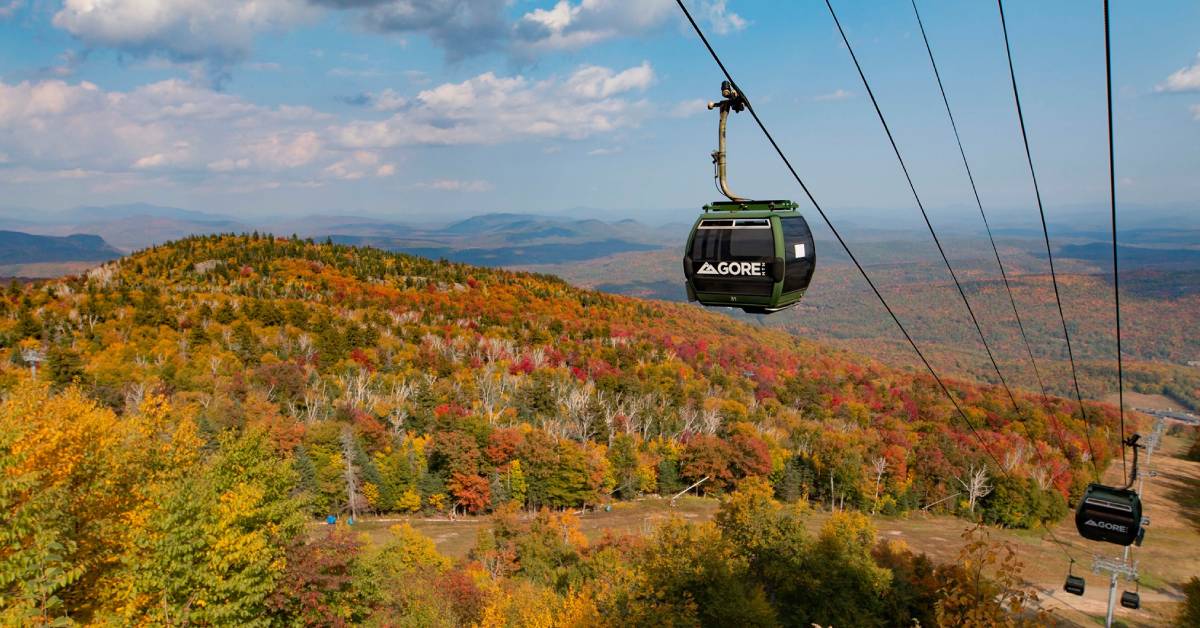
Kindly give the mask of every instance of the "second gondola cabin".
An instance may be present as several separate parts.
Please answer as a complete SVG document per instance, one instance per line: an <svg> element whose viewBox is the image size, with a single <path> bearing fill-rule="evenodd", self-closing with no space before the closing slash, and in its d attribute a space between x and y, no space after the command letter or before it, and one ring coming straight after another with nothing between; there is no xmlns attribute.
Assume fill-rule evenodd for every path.
<svg viewBox="0 0 1200 628"><path fill-rule="evenodd" d="M713 203L704 207L704 212L695 223L687 243L683 262L688 298L707 306L724 306L740 308L749 313L772 313L794 305L803 297L810 283L815 267L815 246L811 231L795 203L787 200L759 201L745 200Z"/></svg>

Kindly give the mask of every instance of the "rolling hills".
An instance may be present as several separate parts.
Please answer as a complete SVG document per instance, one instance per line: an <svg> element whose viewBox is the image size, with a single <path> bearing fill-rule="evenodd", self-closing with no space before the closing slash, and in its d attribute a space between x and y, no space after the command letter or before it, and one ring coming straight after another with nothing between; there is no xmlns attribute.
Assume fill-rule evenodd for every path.
<svg viewBox="0 0 1200 628"><path fill-rule="evenodd" d="M557 278L476 267L292 238L204 236L149 249L75 277L9 289L0 301L0 426L0 503L21 526L0 555L20 578L0 582L0 592L31 617L55 617L7 582L31 582L54 592L58 610L80 618L213 621L302 612L305 598L288 593L313 587L345 604L347 616L411 614L417 601L381 586L400 572L431 587L418 606L450 604L443 617L478 618L490 608L566 608L573 599L616 624L656 615L719 623L721 609L757 610L768 624L783 616L844 619L866 612L881 617L929 616L939 590L965 576L949 569L928 590L904 575L917 558L897 547L878 555L867 520L843 512L813 539L799 525L806 504L893 514L926 508L1021 528L1059 519L1095 465L1111 460L1116 415L1110 406L1090 404L1091 434L1066 400L1021 395L1016 410L996 387L950 381L969 427L931 380L857 355L681 304L647 302L575 288ZM460 566L412 555L423 545L402 528L380 553L366 553L347 535L305 541L303 522L319 515L379 513L496 513L496 524ZM519 508L561 510L680 490L699 480L699 493L730 498L714 525L667 525L650 540L615 539L592 546L571 538L569 516L546 511L531 521L509 519ZM993 456L1005 471L988 479L994 492L957 500L959 479L987 468ZM48 563L77 575L61 582L21 567ZM674 560L706 565L697 582L679 578ZM787 543L765 554L745 544L760 533ZM320 585L326 568L369 574ZM861 577L862 589L835 592L825 586ZM741 529L747 517L776 531ZM627 573L620 582L595 579L598 573ZM909 593L925 600L911 607L900 601ZM709 582L681 599L678 591Z"/></svg>
<svg viewBox="0 0 1200 628"><path fill-rule="evenodd" d="M1143 248L1122 247L1122 306L1127 385L1139 392L1170 395L1179 404L1200 409L1200 369L1186 365L1200 356L1200 266L1145 238L1162 234L1141 233ZM882 236L856 239L856 252L937 369L979 381L999 383L951 281L928 244L910 237ZM921 367L918 360L846 257L829 241L819 241L818 270L804 301L795 309L763 319L759 322L832 345L847 347L897 366ZM1084 394L1098 400L1116 389L1116 373L1112 286L1100 245L1067 244L1056 256L1066 317L1069 323ZM1044 254L1033 240L1001 239L1001 250L1033 352L1049 392L1062 395L1073 395L1066 350ZM960 236L947 239L954 263L1008 381L1027 390L1040 390L987 240ZM558 275L575 284L612 293L680 301L685 298L675 250L622 254L611 258L553 265L529 265L526 269Z"/></svg>
<svg viewBox="0 0 1200 628"><path fill-rule="evenodd" d="M386 250L475 265L498 267L532 264L556 264L586 261L634 251L651 251L661 249L665 237L662 230L651 228L631 220L624 220L612 223L594 219L580 219L519 214L494 213L471 217L442 227L422 228L384 223L325 225L321 228L335 243L381 248Z"/></svg>
<svg viewBox="0 0 1200 628"><path fill-rule="evenodd" d="M0 230L0 265L67 262L79 261L88 262L100 262L115 259L121 255L120 251L111 246L99 236L78 234L61 237L33 235L21 232Z"/></svg>
<svg viewBox="0 0 1200 628"><path fill-rule="evenodd" d="M385 217L350 216L342 213L301 216L264 216L236 218L219 214L139 203L116 205L79 207L55 212L33 212L18 210L0 210L0 228L10 228L37 235L60 236L75 233L97 234L124 253L191 236L225 233L274 232L357 246L367 246L432 258L494 267L530 264L553 264L591 260L621 253L658 250L673 235L670 229L652 227L628 219L609 222L592 218L509 213L484 214L442 224L442 217L434 214L426 219L430 224L410 224ZM41 268L35 276L46 277L79 272L78 267Z"/></svg>

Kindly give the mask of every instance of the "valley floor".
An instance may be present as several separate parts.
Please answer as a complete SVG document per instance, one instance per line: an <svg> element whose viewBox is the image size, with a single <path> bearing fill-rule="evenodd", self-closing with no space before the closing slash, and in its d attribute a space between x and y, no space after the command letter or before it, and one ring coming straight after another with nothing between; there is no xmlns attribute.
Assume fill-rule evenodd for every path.
<svg viewBox="0 0 1200 628"><path fill-rule="evenodd" d="M1151 462L1159 477L1147 482L1144 501L1146 514L1151 520L1145 545L1134 550L1142 577L1140 611L1118 608L1116 617L1130 626L1168 625L1182 599L1181 584L1200 571L1200 471L1200 463L1182 458L1191 442L1187 439L1167 436ZM1061 589L1069 563L1065 552L1041 529L1028 531L992 529L993 539L1013 542L1024 565L1025 578L1037 588L1041 600L1064 624L1086 626L1102 622L1107 601L1108 579L1089 571L1093 555L1120 556L1120 548L1082 540L1077 534L1071 516L1056 525L1054 533L1077 562L1075 573L1088 579L1088 590L1083 598L1067 594ZM592 540L609 531L620 534L647 534L660 522L676 516L693 521L707 520L717 511L717 499L689 497L679 499L674 509L665 497L615 503L611 511L588 512L580 516L581 530ZM915 550L929 555L937 562L955 561L967 523L959 518L916 514L904 518L877 516L875 522L879 538L901 539ZM377 544L389 538L388 527L403 520L433 539L440 552L455 559L465 557L474 544L477 533L491 522L487 517L466 517L455 520L417 517L366 519L355 526ZM817 510L808 519L811 534L816 534L829 516L827 511ZM1105 481L1120 484L1121 470L1119 461L1108 470Z"/></svg>

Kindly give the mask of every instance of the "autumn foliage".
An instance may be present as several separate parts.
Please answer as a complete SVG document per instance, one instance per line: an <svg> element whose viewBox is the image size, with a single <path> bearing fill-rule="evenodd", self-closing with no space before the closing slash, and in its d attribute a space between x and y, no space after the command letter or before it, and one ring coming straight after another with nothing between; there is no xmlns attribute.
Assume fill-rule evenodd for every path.
<svg viewBox="0 0 1200 628"><path fill-rule="evenodd" d="M925 507L1024 528L1061 515L1090 470L1083 422L1068 401L1020 396L1017 411L997 388L951 381L952 391L982 437L976 439L932 380L683 305L648 302L579 290L551 277L475 268L376 251L255 235L198 237L151 249L75 277L11 288L0 296L0 508L9 524L0 533L0 606L16 624L61 617L124 623L252 623L271 616L283 623L335 624L408 613L415 625L522 621L590 625L600 617L638 623L683 616L682 624L722 624L733 607L768 624L835 593L818 576L795 581L790 570L812 567L876 601L888 587L887 570L923 573L921 564L873 557L874 543L866 521L846 513L819 539L803 538L795 522L802 504L894 514ZM613 539L588 545L565 511L653 493L672 494L706 477L696 490L708 495L743 495L729 504L769 516L762 530L735 513L712 525L667 524L648 540ZM395 543L371 550L343 531L306 537L305 524L328 515L417 513L440 516L496 513L497 524L468 564L452 567L410 529L398 529ZM963 477L995 455L1007 469L974 510L953 498ZM1115 416L1110 407L1089 405L1098 465L1110 459ZM409 578L404 588L378 574ZM823 618L849 616L829 605ZM829 560L851 571L828 573Z"/></svg>

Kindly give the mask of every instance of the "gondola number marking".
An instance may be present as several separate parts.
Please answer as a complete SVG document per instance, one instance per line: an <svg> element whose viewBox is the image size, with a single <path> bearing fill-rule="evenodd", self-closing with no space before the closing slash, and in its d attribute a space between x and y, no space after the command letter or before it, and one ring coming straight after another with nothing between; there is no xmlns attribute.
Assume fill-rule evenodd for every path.
<svg viewBox="0 0 1200 628"><path fill-rule="evenodd" d="M696 273L702 275L743 276L766 276L766 267L765 263L759 262L721 262L715 265L706 261Z"/></svg>
<svg viewBox="0 0 1200 628"><path fill-rule="evenodd" d="M802 243L800 244L794 244L794 257L799 259L806 257L806 245Z"/></svg>

